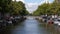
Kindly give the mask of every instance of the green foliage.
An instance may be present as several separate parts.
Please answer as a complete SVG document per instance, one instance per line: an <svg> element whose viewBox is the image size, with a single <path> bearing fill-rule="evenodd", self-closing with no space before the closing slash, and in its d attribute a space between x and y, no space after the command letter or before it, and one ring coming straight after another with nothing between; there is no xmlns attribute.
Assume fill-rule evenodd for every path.
<svg viewBox="0 0 60 34"><path fill-rule="evenodd" d="M33 15L46 15L44 14L50 15L55 14L60 15L60 4L55 2L51 3L46 3L48 4L45 3L39 6L37 10L34 12L33 11Z"/></svg>
<svg viewBox="0 0 60 34"><path fill-rule="evenodd" d="M12 14L22 15L22 16L26 14L27 10L26 12L25 4L22 2L21 1L17 2L13 1L12 4L12 9L13 7L12 12L13 10Z"/></svg>
<svg viewBox="0 0 60 34"><path fill-rule="evenodd" d="M10 0L0 0L0 13L5 14L7 13L17 15L26 15L24 14L28 13L25 7L25 4L24 3L20 1L18 2Z"/></svg>
<svg viewBox="0 0 60 34"><path fill-rule="evenodd" d="M10 5L12 0L0 0L0 11L1 13L5 13L9 12Z"/></svg>

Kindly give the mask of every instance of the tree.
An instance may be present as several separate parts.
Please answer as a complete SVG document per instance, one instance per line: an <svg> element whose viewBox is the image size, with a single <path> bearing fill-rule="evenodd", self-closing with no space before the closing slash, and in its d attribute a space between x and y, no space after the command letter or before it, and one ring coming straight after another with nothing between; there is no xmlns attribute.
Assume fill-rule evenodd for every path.
<svg viewBox="0 0 60 34"><path fill-rule="evenodd" d="M9 0L0 0L0 13L4 15L8 13L12 15L25 15L26 14L26 10L25 5L23 2L19 1L20 2Z"/></svg>
<svg viewBox="0 0 60 34"><path fill-rule="evenodd" d="M52 3L46 3L48 4L45 3L39 6L37 10L32 14L37 15L43 15L41 14L46 15L44 14L51 15L56 15L54 14L59 15L60 15L60 4L55 2L55 1Z"/></svg>
<svg viewBox="0 0 60 34"><path fill-rule="evenodd" d="M1 13L5 13L9 12L10 5L12 0L0 0L0 11Z"/></svg>
<svg viewBox="0 0 60 34"><path fill-rule="evenodd" d="M20 1L19 2L15 1L13 1L11 6L12 10L11 13L15 15L22 15L20 16L26 15L26 11L28 13L27 11L24 3Z"/></svg>

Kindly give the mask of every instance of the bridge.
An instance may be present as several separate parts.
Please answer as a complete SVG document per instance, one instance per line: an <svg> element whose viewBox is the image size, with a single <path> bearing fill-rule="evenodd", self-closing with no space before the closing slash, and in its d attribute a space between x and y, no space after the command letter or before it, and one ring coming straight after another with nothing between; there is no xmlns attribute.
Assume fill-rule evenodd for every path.
<svg viewBox="0 0 60 34"><path fill-rule="evenodd" d="M35 18L42 18L39 16L25 16L23 17L30 18L28 17Z"/></svg>

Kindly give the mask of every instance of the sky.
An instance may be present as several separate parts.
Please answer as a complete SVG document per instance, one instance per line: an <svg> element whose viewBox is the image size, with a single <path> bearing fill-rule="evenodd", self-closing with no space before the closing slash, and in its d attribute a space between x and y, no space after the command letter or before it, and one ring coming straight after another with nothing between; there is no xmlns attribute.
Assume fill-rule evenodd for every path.
<svg viewBox="0 0 60 34"><path fill-rule="evenodd" d="M17 1L21 1L26 4L25 5L25 6L27 10L31 13L37 9L39 5L40 5L46 2L47 3L46 1L50 1L48 2L51 3L55 0L15 0Z"/></svg>

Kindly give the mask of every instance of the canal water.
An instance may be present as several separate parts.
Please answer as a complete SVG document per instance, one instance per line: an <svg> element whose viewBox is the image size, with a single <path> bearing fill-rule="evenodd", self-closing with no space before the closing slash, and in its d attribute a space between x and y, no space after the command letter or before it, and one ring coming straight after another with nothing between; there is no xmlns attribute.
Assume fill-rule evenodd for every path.
<svg viewBox="0 0 60 34"><path fill-rule="evenodd" d="M46 27L46 24L43 24L38 21L34 18L32 17L28 17L25 21L19 24L10 30L10 34L58 34L56 30L55 30L53 26L51 27Z"/></svg>

